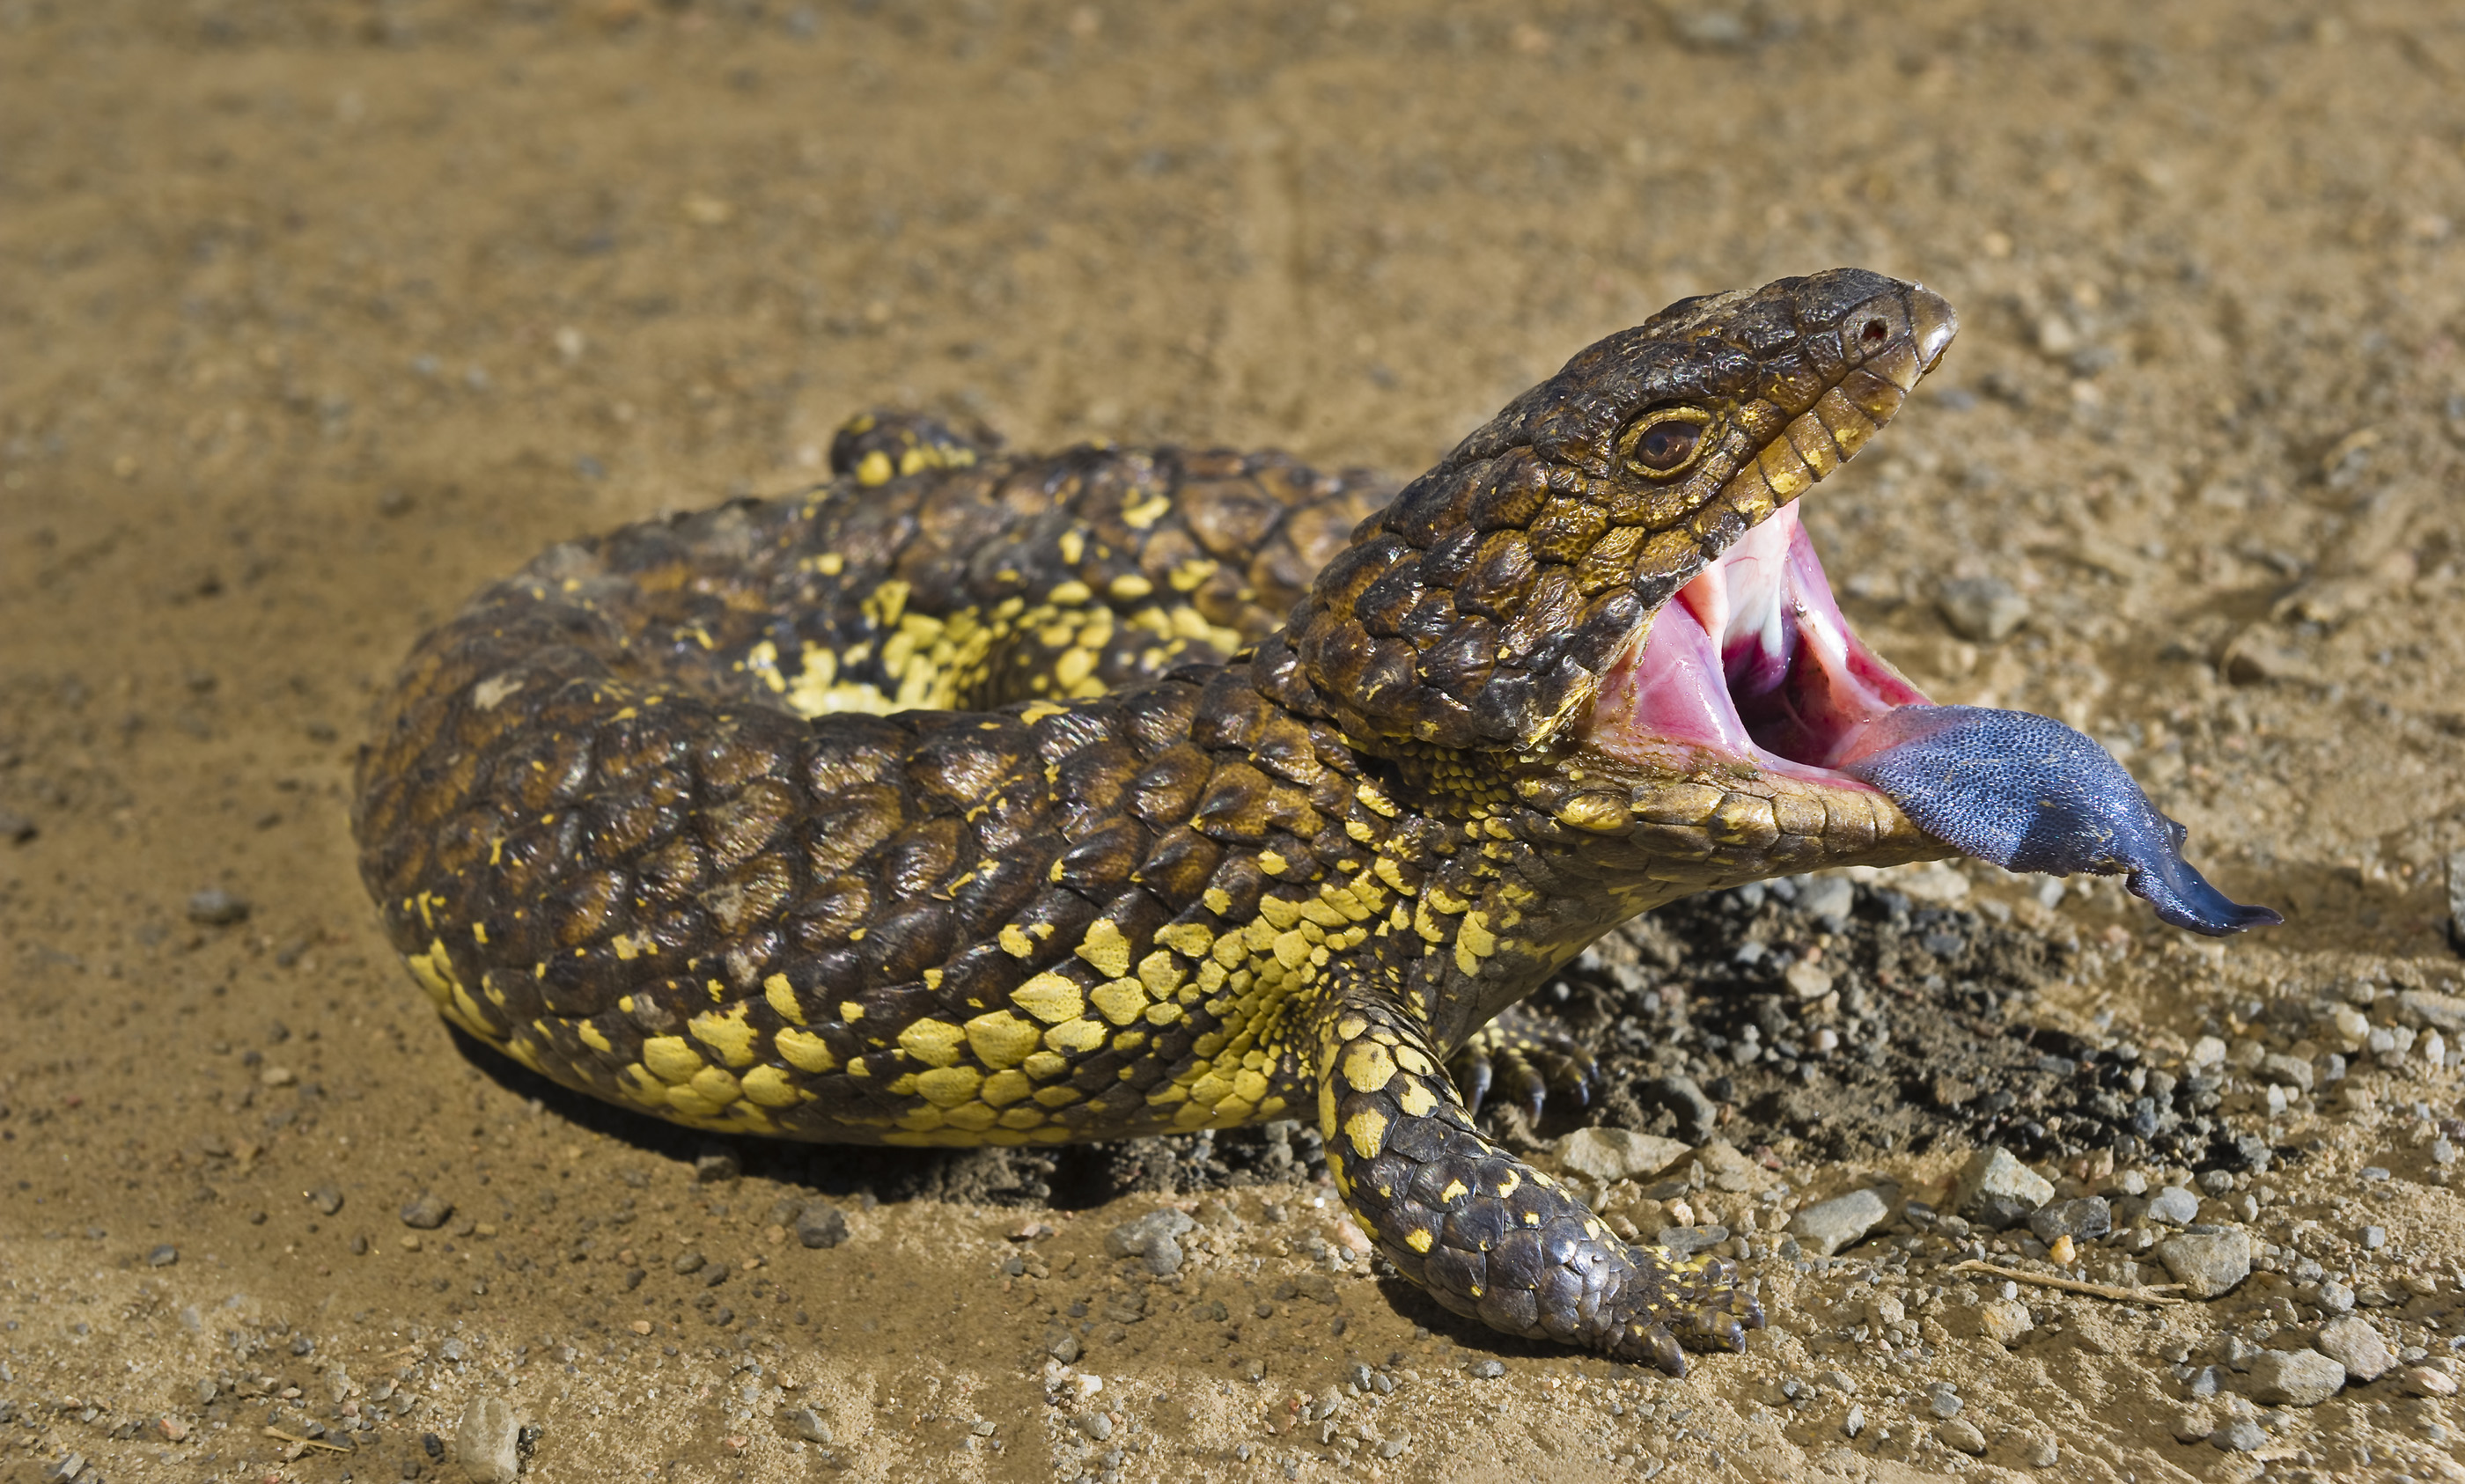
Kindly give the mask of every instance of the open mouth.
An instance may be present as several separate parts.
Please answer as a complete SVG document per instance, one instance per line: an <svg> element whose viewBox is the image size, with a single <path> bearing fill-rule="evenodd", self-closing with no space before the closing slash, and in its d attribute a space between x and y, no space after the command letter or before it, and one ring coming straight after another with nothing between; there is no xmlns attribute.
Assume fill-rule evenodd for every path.
<svg viewBox="0 0 2465 1484"><path fill-rule="evenodd" d="M1610 756L1652 766L1700 767L1706 752L1765 771L1812 779L1842 786L1870 786L1834 770L1863 756L1870 724L1898 707L1931 704L1926 697L1859 639L1842 615L1796 507L1790 503L1753 527L1675 596L1603 678L1588 733L1590 745Z"/></svg>

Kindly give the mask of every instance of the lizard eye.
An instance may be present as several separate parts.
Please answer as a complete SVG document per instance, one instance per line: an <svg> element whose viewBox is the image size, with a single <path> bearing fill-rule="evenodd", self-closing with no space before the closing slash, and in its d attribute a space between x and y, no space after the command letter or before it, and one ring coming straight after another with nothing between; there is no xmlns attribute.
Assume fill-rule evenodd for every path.
<svg viewBox="0 0 2465 1484"><path fill-rule="evenodd" d="M1682 408L1656 409L1644 413L1619 437L1619 454L1630 469L1649 478L1665 479L1686 469L1695 461L1705 444L1704 434L1712 417L1699 409Z"/></svg>

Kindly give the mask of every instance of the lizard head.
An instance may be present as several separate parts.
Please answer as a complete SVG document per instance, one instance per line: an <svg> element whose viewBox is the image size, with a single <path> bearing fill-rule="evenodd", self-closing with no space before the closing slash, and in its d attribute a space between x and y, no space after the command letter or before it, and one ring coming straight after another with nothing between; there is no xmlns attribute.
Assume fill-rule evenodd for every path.
<svg viewBox="0 0 2465 1484"><path fill-rule="evenodd" d="M1595 868L1653 884L1618 889L1626 904L1819 866L1968 854L2018 870L2124 874L2168 922L2215 934L2276 919L2221 897L2180 856L2181 834L2101 748L2061 724L2017 713L1937 706L1858 637L1835 601L1794 502L1872 439L1947 350L1958 321L1946 300L1922 287L1857 270L1840 270L1684 301L1588 347L1471 435L1363 526L1295 612L1287 641L1298 665L1289 699L1316 706L1369 750L1443 762L1433 775L1511 778L1523 802L1582 837Z"/></svg>

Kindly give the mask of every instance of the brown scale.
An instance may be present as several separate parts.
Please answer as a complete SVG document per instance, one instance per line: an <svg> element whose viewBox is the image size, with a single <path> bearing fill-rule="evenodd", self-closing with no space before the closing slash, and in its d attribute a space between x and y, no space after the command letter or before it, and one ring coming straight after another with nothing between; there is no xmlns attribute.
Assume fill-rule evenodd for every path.
<svg viewBox="0 0 2465 1484"><path fill-rule="evenodd" d="M952 1143L1095 1140L1317 1113L1342 1193L1384 1251L1443 1302L1510 1333L1549 1337L1678 1369L1681 1345L1734 1345L1760 1317L1723 1269L1621 1243L1566 1192L1480 1136L1445 1064L1505 1066L1519 1096L1539 1046L1499 1017L1602 931L1677 896L1816 866L1944 853L1877 794L1786 778L1654 772L1587 751L1578 726L1610 660L1708 559L1864 442L1915 383L1918 328L1948 321L1933 295L1873 275L1844 270L1684 303L1586 350L1398 493L1365 475L1321 476L1281 455L1095 448L1025 458L922 418L858 419L833 445L833 481L804 496L649 522L551 550L418 645L362 759L355 824L365 878L412 972L454 1022L559 1082L693 1126L824 1141ZM1635 444L1674 415L1696 419L1701 449L1675 478L1651 475Z"/></svg>

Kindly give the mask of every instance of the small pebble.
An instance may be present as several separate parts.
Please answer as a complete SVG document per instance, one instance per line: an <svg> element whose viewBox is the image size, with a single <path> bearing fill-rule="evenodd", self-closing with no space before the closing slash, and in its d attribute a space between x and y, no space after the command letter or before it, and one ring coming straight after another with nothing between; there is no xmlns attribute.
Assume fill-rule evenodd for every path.
<svg viewBox="0 0 2465 1484"><path fill-rule="evenodd" d="M191 921L206 925L228 926L246 920L253 909L248 901L222 888L214 887L195 892L187 902L187 913Z"/></svg>
<svg viewBox="0 0 2465 1484"><path fill-rule="evenodd" d="M2033 1328L2033 1318L2028 1307L2015 1299L1999 1298L1978 1305L1977 1316L1981 1333L1987 1338L2008 1347L2019 1341Z"/></svg>
<svg viewBox="0 0 2465 1484"><path fill-rule="evenodd" d="M1569 1134L1556 1142L1553 1150L1564 1169L1605 1184L1626 1179L1641 1180L1656 1174L1694 1152L1693 1147L1675 1140L1615 1128L1588 1127Z"/></svg>
<svg viewBox="0 0 2465 1484"><path fill-rule="evenodd" d="M1501 1362L1495 1359L1484 1359L1472 1362L1468 1367L1468 1374L1475 1379L1494 1379L1503 1376L1505 1369Z"/></svg>
<svg viewBox="0 0 2465 1484"><path fill-rule="evenodd" d="M2196 1221L2198 1214L2198 1197L2187 1188L2178 1185L2167 1185L2148 1200L2143 1214L2149 1222L2181 1227L2186 1227Z"/></svg>
<svg viewBox="0 0 2465 1484"><path fill-rule="evenodd" d="M2000 643L2029 617L2029 601L2008 582L1994 577L1947 580L1940 590L1937 606L1945 622L1959 637L1974 643Z"/></svg>
<svg viewBox="0 0 2465 1484"><path fill-rule="evenodd" d="M2002 1229L2019 1222L2053 1199L2054 1186L2004 1149L1994 1148L1977 1151L1959 1173L1949 1204L1958 1215L1992 1229Z"/></svg>
<svg viewBox="0 0 2465 1484"><path fill-rule="evenodd" d="M432 1192L424 1191L400 1209L400 1219L407 1226L422 1231L440 1228L453 1212L453 1205Z"/></svg>
<svg viewBox="0 0 2465 1484"><path fill-rule="evenodd" d="M1843 1429L1846 1435L1854 1439L1861 1433L1865 1425L1865 1420L1861 1406L1853 1404L1844 1419Z"/></svg>
<svg viewBox="0 0 2465 1484"><path fill-rule="evenodd" d="M2245 1417L2235 1417L2207 1435L2210 1445L2223 1451L2253 1452L2262 1445L2264 1434L2255 1420Z"/></svg>
<svg viewBox="0 0 2465 1484"><path fill-rule="evenodd" d="M2426 1398L2443 1398L2454 1396L2458 1389L2456 1381L2446 1372L2431 1366L2414 1366L2404 1373L2403 1389L2409 1395Z"/></svg>
<svg viewBox="0 0 2465 1484"><path fill-rule="evenodd" d="M1986 1451L1986 1441L1980 1429L1966 1420L1953 1420L1944 1423L1937 1429L1937 1437L1945 1446L1961 1452L1975 1456L1983 1455Z"/></svg>
<svg viewBox="0 0 2465 1484"><path fill-rule="evenodd" d="M1828 1257L1859 1241L1887 1216L1890 1209L1880 1189L1867 1188L1824 1201L1799 1210L1790 1221L1788 1231L1818 1255Z"/></svg>
<svg viewBox="0 0 2465 1484"><path fill-rule="evenodd" d="M485 1393L474 1396L461 1415L455 1441L455 1458L472 1484L511 1484L520 1473L520 1425L510 1405L500 1396Z"/></svg>
<svg viewBox="0 0 2465 1484"><path fill-rule="evenodd" d="M0 810L0 840L12 844L22 844L34 838L38 831L35 823L28 817L5 810Z"/></svg>
<svg viewBox="0 0 2465 1484"><path fill-rule="evenodd" d="M833 1434L826 1421L811 1407L795 1407L780 1413L778 1418L797 1437L807 1442L827 1445L833 1441Z"/></svg>
<svg viewBox="0 0 2465 1484"><path fill-rule="evenodd" d="M848 1240L850 1229L844 1214L834 1207L818 1201L808 1205L796 1218L793 1230L800 1244L807 1249L828 1249L836 1247Z"/></svg>
<svg viewBox="0 0 2465 1484"><path fill-rule="evenodd" d="M2107 1235L2112 1230L2111 1207L2104 1197L2089 1196L2049 1204L2028 1216L2029 1229L2038 1239L2051 1245L2061 1238L2068 1237L2077 1241L2094 1240Z"/></svg>
<svg viewBox="0 0 2465 1484"><path fill-rule="evenodd" d="M1939 1384L1930 1391L1927 1406L1936 1417L1946 1420L1956 1417L1963 1409L1964 1401L1949 1384Z"/></svg>
<svg viewBox="0 0 2465 1484"><path fill-rule="evenodd" d="M2377 1379L2392 1367L2395 1362L2382 1335L2364 1319L2348 1317L2334 1319L2321 1327L2315 1343L2318 1350L2342 1365L2346 1375L2365 1384Z"/></svg>
<svg viewBox="0 0 2465 1484"><path fill-rule="evenodd" d="M1106 1252L1113 1257L1138 1257L1151 1274L1164 1277L1179 1271L1185 1256L1176 1238L1196 1227L1193 1218L1181 1210L1166 1207L1115 1226L1105 1236Z"/></svg>
<svg viewBox="0 0 2465 1484"><path fill-rule="evenodd" d="M735 1151L726 1149L711 1149L700 1153L695 1160L695 1179L698 1184L721 1184L734 1182L742 1176L742 1161Z"/></svg>
<svg viewBox="0 0 2465 1484"><path fill-rule="evenodd" d="M178 1261L179 1253L177 1248L171 1245L164 1244L155 1247L148 1251L144 1259L149 1267L164 1267L173 1265Z"/></svg>
<svg viewBox="0 0 2465 1484"><path fill-rule="evenodd" d="M2253 1359L2250 1368L2250 1394L2254 1400L2270 1405L2315 1406L2335 1395L2344 1383L2346 1374L2343 1364L2317 1350L2303 1349L2291 1351L2266 1350Z"/></svg>
<svg viewBox="0 0 2465 1484"><path fill-rule="evenodd" d="M344 1194L338 1186L329 1183L320 1185L305 1193L308 1200L322 1214L330 1216L338 1213L344 1204Z"/></svg>
<svg viewBox="0 0 2465 1484"><path fill-rule="evenodd" d="M2059 1459L2059 1449L2055 1437L2045 1433L2027 1433L2016 1440L2019 1455L2028 1466L2042 1469L2054 1467Z"/></svg>
<svg viewBox="0 0 2465 1484"><path fill-rule="evenodd" d="M2249 1232L2237 1229L2204 1231L2188 1231L2165 1239L2154 1251L2176 1280L2184 1285L2185 1296L2203 1300L2217 1297L2240 1284L2252 1273L2252 1242Z"/></svg>

